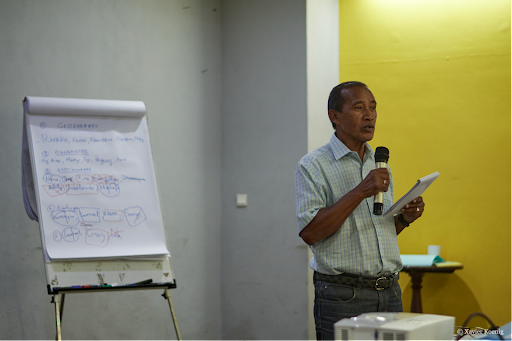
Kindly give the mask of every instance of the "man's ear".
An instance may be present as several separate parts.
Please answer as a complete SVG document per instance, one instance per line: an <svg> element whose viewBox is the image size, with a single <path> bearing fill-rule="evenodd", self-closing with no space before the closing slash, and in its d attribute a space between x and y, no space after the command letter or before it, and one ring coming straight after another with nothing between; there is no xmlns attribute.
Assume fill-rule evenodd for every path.
<svg viewBox="0 0 512 341"><path fill-rule="evenodd" d="M334 125L339 125L339 112L333 109L329 109L328 111L328 115L332 123L336 124Z"/></svg>

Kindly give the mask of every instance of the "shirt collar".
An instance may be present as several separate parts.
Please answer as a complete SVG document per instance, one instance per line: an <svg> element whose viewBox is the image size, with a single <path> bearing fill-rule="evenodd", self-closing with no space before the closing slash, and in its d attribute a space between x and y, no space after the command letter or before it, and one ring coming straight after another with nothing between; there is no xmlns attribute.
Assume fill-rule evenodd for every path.
<svg viewBox="0 0 512 341"><path fill-rule="evenodd" d="M340 159L346 155L352 152L340 139L339 140L334 132L329 142L330 147L333 153L336 160ZM374 151L368 143L366 141L365 146L365 155L364 159L366 160L369 157L374 155Z"/></svg>

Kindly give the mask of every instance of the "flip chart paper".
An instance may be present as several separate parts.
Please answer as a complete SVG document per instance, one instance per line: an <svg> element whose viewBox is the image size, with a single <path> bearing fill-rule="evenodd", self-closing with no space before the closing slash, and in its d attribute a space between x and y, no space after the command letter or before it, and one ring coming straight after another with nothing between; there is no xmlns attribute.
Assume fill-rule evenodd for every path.
<svg viewBox="0 0 512 341"><path fill-rule="evenodd" d="M91 102L86 105L78 100L73 110L73 103L64 101L66 105L56 108L57 115L52 115L46 101L36 116L30 112L26 115L28 142L31 147L38 216L40 222L43 244L49 259L64 259L168 255L153 162L146 116L140 113L145 107L142 102L133 102L133 109L128 102L122 102L122 109L132 113L127 116L113 115L109 109L116 101ZM88 111L95 106L94 115L83 115L85 106ZM101 105L107 105L107 110L101 111Z"/></svg>

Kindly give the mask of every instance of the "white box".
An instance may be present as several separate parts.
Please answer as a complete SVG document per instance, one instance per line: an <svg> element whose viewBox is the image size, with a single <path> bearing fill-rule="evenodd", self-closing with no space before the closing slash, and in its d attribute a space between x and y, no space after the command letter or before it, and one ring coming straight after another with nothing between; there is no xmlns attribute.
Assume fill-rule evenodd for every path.
<svg viewBox="0 0 512 341"><path fill-rule="evenodd" d="M427 314L405 313L365 313L353 318L340 320L334 324L335 332L335 340L345 341L346 340L452 340L454 335L455 318L450 316Z"/></svg>

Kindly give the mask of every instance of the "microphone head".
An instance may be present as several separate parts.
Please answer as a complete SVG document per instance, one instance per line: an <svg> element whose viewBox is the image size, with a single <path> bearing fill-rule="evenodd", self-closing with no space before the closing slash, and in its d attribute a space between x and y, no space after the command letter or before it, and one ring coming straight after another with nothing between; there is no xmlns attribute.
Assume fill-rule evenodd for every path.
<svg viewBox="0 0 512 341"><path fill-rule="evenodd" d="M377 147L375 153L375 162L383 162L387 163L389 158L389 152L388 148L384 147L380 146L382 147Z"/></svg>

